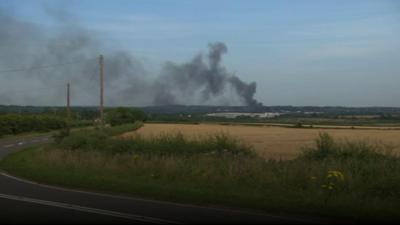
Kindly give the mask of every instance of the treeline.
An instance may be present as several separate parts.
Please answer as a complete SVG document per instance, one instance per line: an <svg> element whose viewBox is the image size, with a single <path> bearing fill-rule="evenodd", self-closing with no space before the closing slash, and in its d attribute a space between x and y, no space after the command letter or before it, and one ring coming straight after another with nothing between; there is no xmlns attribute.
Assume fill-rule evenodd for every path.
<svg viewBox="0 0 400 225"><path fill-rule="evenodd" d="M93 109L88 107L87 110L78 110L83 108L77 107L77 112L72 112L71 118L67 121L67 114L60 109L51 114L44 112L37 114L15 114L17 113L0 114L0 137L6 135L14 135L29 132L44 132L52 130L59 130L65 128L98 125L97 116L98 112L94 111ZM146 121L146 114L140 110L133 108L116 107L118 108L106 108L105 113L105 123L113 126L132 123L139 121Z"/></svg>
<svg viewBox="0 0 400 225"><path fill-rule="evenodd" d="M8 114L0 115L0 136L7 135L15 135L20 133L36 131L41 132L65 128L68 125L63 117L48 115L28 115Z"/></svg>

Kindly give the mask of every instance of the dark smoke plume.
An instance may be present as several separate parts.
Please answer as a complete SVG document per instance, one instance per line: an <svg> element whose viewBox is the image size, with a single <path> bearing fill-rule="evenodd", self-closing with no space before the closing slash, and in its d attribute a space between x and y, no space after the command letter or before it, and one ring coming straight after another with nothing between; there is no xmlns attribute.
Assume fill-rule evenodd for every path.
<svg viewBox="0 0 400 225"><path fill-rule="evenodd" d="M260 104L253 98L257 88L255 83L247 83L227 71L221 63L223 54L227 53L227 48L225 44L220 42L209 44L209 52L205 58L201 53L194 57L190 62L180 65L169 62L163 67L159 76L155 78L149 78L147 70L143 67L141 62L126 51L106 51L105 43L95 37L100 35L74 22L74 16L63 9L44 8L54 25L51 33L43 26L27 21L21 21L15 16L0 8L0 70L16 68L28 68L17 72L0 74L0 104L41 105L63 105L65 101L65 86L66 82L71 82L71 97L73 105L98 105L98 66L96 57L102 52L105 57L104 65L105 83L105 104L111 106L121 105L212 104L220 104L214 99L225 98L228 90L234 90L235 95L239 98L241 104L256 106ZM43 69L35 69L35 67L44 67L48 65L60 65Z"/></svg>
<svg viewBox="0 0 400 225"><path fill-rule="evenodd" d="M200 102L204 103L211 99L209 98L221 96L226 91L226 87L230 85L241 99L243 103L249 106L258 106L263 105L254 99L254 95L256 91L256 83L254 82L249 84L241 80L236 76L228 72L225 67L221 65L222 55L227 53L227 47L223 42L209 43L208 64L204 62L202 53L194 57L191 62L180 65L169 63L166 64L160 78L156 83L156 88L157 92L154 99L154 104L161 105L174 104L179 103L177 99L182 97L187 98L195 98L197 94L201 94Z"/></svg>

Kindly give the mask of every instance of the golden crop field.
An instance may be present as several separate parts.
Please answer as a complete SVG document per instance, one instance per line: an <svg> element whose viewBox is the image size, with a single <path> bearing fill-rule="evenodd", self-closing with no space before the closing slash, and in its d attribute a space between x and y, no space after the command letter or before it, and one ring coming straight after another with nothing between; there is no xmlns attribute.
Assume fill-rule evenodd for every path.
<svg viewBox="0 0 400 225"><path fill-rule="evenodd" d="M144 124L143 127L136 131L124 134L124 136L139 134L145 137L165 133L169 133L180 132L186 136L191 137L223 132L239 139L253 146L257 153L267 158L284 159L292 159L300 152L303 147L312 145L320 132L326 132L330 134L338 140L366 140L373 143L378 143L393 146L395 152L400 153L400 130L366 129L317 129L291 128L263 126L230 125L208 124L201 124L197 125L189 124Z"/></svg>

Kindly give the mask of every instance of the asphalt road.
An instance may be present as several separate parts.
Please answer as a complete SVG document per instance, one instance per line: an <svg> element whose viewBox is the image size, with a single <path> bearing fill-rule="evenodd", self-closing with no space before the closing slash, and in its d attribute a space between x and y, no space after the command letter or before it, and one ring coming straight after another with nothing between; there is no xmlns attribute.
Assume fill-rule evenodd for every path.
<svg viewBox="0 0 400 225"><path fill-rule="evenodd" d="M13 177L0 172L0 223L33 223L48 224L52 223L79 224L131 224L140 223L156 224L173 223L180 224L184 223L209 224L223 223L276 224L321 224L335 222L329 220L296 216L271 215L257 212L211 207L206 207L134 198L68 189L40 184ZM52 141L49 136L42 136L10 141L0 141L0 158L10 153L31 145Z"/></svg>

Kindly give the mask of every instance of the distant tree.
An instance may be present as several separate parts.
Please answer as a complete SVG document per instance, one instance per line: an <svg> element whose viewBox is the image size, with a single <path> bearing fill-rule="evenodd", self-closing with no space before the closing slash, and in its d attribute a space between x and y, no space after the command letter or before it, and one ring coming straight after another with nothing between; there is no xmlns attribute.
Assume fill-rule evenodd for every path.
<svg viewBox="0 0 400 225"><path fill-rule="evenodd" d="M301 122L297 122L294 126L296 128L303 128L303 124Z"/></svg>
<svg viewBox="0 0 400 225"><path fill-rule="evenodd" d="M136 121L143 121L147 118L146 117L145 113L139 110L131 108L118 107L118 108L107 109L106 111L105 118L106 123L110 124L112 126L120 125L122 124L133 123Z"/></svg>

